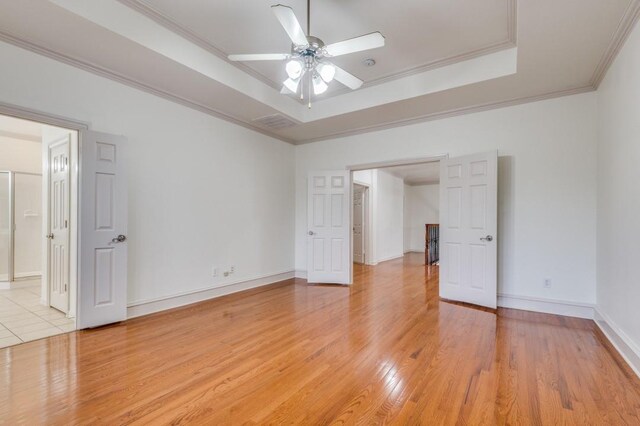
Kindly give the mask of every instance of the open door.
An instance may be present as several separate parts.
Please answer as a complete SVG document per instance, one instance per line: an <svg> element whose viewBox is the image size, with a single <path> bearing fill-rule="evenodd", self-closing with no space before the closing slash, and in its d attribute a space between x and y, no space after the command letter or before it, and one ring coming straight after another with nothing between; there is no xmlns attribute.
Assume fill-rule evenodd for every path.
<svg viewBox="0 0 640 426"><path fill-rule="evenodd" d="M497 151L441 160L440 179L440 297L444 299L460 301L492 308L497 308Z"/></svg>
<svg viewBox="0 0 640 426"><path fill-rule="evenodd" d="M69 313L70 293L70 174L70 156L71 132L49 143L47 147L48 157L49 186L48 191L48 225L46 238L48 239L48 272L46 276L48 281L49 299L50 306L67 314Z"/></svg>
<svg viewBox="0 0 640 426"><path fill-rule="evenodd" d="M361 185L353 184L353 228L352 232L353 240L353 262L363 264L365 263L365 241L364 237L365 215L365 192L367 188Z"/></svg>
<svg viewBox="0 0 640 426"><path fill-rule="evenodd" d="M307 279L309 283L327 283L350 284L351 279L350 272L350 237L351 233L349 216L351 203L350 192L350 171L325 171L323 172L311 172L308 177L308 234Z"/></svg>
<svg viewBox="0 0 640 426"><path fill-rule="evenodd" d="M80 135L80 192L79 243L80 263L78 293L78 328L96 327L126 319L127 296L127 186L124 149L125 138L118 136L83 130Z"/></svg>

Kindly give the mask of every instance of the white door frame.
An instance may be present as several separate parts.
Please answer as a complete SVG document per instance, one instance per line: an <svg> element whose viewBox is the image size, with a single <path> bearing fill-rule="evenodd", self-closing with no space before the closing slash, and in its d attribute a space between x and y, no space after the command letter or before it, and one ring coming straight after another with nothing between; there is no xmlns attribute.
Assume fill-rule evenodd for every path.
<svg viewBox="0 0 640 426"><path fill-rule="evenodd" d="M370 226L370 191L371 189L369 184L355 180L353 176L353 172L351 172L351 179L352 185L358 185L364 187L362 204L363 206L363 220L362 227L363 243L364 259L363 264L369 264L370 250L369 244ZM351 226L353 229L353 199L352 197L351 210ZM351 249L353 253L353 240L351 243Z"/></svg>
<svg viewBox="0 0 640 426"><path fill-rule="evenodd" d="M346 170L350 170L351 182L369 187L369 195L370 199L369 204L373 201L370 191L370 186L358 181L354 181L353 176L353 172L373 169L379 169L397 166L414 165L439 161L448 158L450 154L447 153L443 154L438 154L430 156L422 157L400 159L376 162L351 165L346 165ZM350 246L350 256L351 278L351 283L353 283L353 242L351 237ZM350 211L350 227L353 228L353 202ZM349 189L350 193L349 195L351 200L353 199L353 185L351 184ZM373 213L368 204L369 218L372 225L373 220L371 218ZM372 232L368 232L370 242L372 242L375 237ZM373 250L367 246L367 250L371 253ZM370 227L368 231L373 230ZM370 264L367 260L366 264Z"/></svg>
<svg viewBox="0 0 640 426"><path fill-rule="evenodd" d="M80 152L82 145L81 135L82 131L89 130L89 123L60 116L15 105L0 102L0 114L20 119L34 121L43 124L62 128L77 132L77 149L74 154L72 145L71 157L72 161L71 180L77 182L71 189L71 197L77 200L75 207L70 210L71 219L75 222L71 229L70 246L71 244L70 263L70 279L71 290L77 294L78 290L78 285L77 278L80 270L79 255L77 251L80 235L77 218L78 218L80 204L79 200L79 170L81 166L78 161ZM70 307L70 312L77 313L78 299L76 296L75 304ZM42 301L48 305L48 290L42 294L43 299ZM46 280L45 269L44 267L42 279L44 283ZM72 165L75 157L75 167ZM48 256L48 247L45 252ZM48 174L43 172L43 177Z"/></svg>

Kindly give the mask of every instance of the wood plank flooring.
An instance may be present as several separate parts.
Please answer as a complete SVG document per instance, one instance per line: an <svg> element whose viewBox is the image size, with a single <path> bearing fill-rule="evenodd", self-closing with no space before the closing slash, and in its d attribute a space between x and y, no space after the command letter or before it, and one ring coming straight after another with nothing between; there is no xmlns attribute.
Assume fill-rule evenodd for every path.
<svg viewBox="0 0 640 426"><path fill-rule="evenodd" d="M440 301L437 290L438 268L422 266L422 255L414 254L373 267L356 267L353 287L310 285L301 280L292 280L95 330L70 333L0 350L0 424L209 424L372 424L561 425L640 425L640 381L605 340L592 321L503 309L495 313Z"/></svg>

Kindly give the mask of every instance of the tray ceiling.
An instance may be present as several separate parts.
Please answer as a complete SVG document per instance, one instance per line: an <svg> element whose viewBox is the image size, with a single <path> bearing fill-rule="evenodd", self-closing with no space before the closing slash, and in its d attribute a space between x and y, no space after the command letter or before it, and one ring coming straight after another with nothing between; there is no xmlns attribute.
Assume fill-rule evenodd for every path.
<svg viewBox="0 0 640 426"><path fill-rule="evenodd" d="M284 79L282 67L276 64L231 64L225 58L227 53L266 53L286 51L290 42L271 14L269 2L255 0L237 1L104 0L96 3L79 0L0 0L0 40L34 51L292 143L302 143L562 95L594 90L640 14L640 0L540 0L532 2L509 0L473 0L384 2L379 0L322 1L312 2L312 33L328 43L379 29L386 36L386 47L336 60L339 65L366 81L362 89L350 93L337 84L316 101L310 111L294 99L278 94L280 81ZM304 0L288 1L303 24L306 15ZM374 67L365 67L361 60L371 57L378 61ZM271 127L268 123L283 123L287 126Z"/></svg>

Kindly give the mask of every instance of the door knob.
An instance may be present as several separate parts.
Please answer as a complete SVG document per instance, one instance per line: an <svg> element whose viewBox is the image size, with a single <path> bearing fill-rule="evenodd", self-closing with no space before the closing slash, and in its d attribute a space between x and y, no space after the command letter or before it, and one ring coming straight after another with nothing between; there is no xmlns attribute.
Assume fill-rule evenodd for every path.
<svg viewBox="0 0 640 426"><path fill-rule="evenodd" d="M480 240L483 241L491 242L493 240L493 236L489 235L485 236L487 237L481 237Z"/></svg>
<svg viewBox="0 0 640 426"><path fill-rule="evenodd" d="M127 238L126 237L125 235L118 235L118 236L112 239L112 243L118 243L125 242Z"/></svg>
<svg viewBox="0 0 640 426"><path fill-rule="evenodd" d="M308 235L313 236L311 235L315 235L315 232L311 231L308 231Z"/></svg>
<svg viewBox="0 0 640 426"><path fill-rule="evenodd" d="M46 236L47 239L54 239L54 234L52 233L48 234Z"/></svg>

